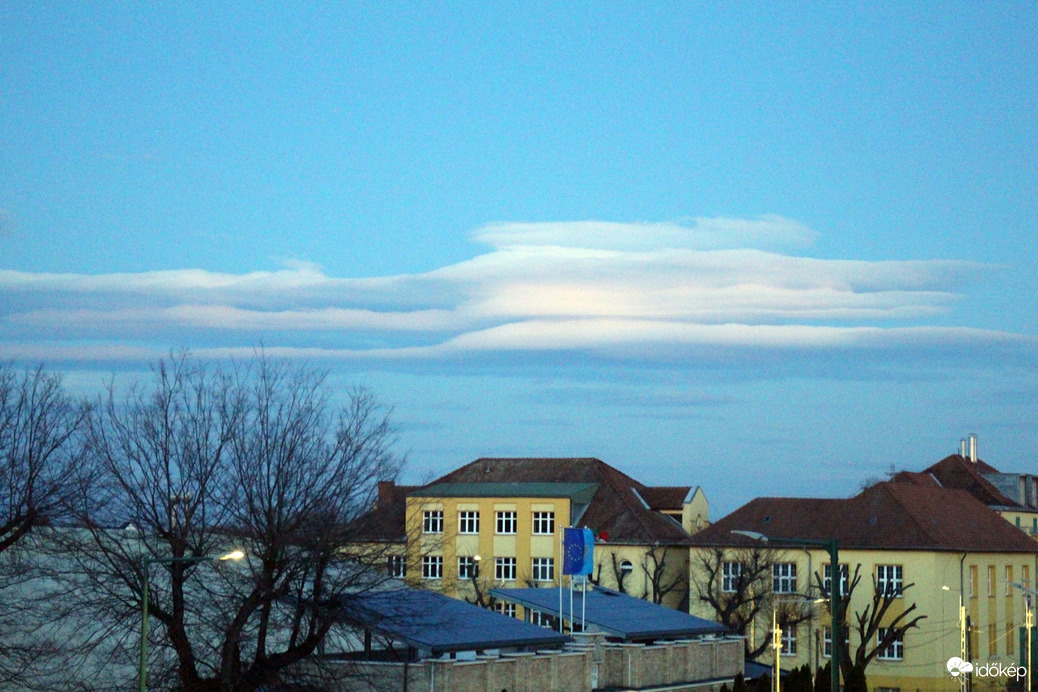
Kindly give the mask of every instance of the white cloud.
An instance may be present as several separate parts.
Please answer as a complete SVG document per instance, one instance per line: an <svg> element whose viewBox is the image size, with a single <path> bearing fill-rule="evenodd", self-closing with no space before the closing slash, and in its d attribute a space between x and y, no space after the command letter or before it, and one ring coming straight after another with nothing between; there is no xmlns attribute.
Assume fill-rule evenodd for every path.
<svg viewBox="0 0 1038 692"><path fill-rule="evenodd" d="M328 277L313 263L291 262L279 271L237 275L189 269L99 276L0 271L0 357L41 357L45 352L71 360L127 359L180 346L214 354L249 352L260 341L272 353L381 361L458 359L490 353L580 352L620 358L696 358L706 349L793 351L832 349L938 348L963 342L1005 345L1011 334L931 328L931 320L952 310L962 287L989 271L984 265L950 260L896 261L824 260L774 249L809 245L816 233L797 222L777 217L752 219L695 219L687 223L611 223L603 222L491 224L472 235L491 250L474 258L424 274L358 279Z"/></svg>

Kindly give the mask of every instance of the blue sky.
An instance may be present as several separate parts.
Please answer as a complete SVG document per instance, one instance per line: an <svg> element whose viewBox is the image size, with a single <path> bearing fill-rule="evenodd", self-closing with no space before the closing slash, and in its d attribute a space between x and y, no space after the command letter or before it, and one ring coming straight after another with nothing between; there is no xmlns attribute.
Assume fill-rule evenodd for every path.
<svg viewBox="0 0 1038 692"><path fill-rule="evenodd" d="M108 372L130 377L173 348L188 348L201 357L247 356L255 347L329 368L336 384L365 383L394 406L412 482L437 475L480 456L597 456L648 483L701 485L719 515L758 495L846 495L892 466L918 469L956 450L961 436L978 432L982 457L1003 470L1033 471L1038 445L1038 6L1033 3L221 3L6 3L0 9L0 358L40 362L67 373L70 386L91 392Z"/></svg>

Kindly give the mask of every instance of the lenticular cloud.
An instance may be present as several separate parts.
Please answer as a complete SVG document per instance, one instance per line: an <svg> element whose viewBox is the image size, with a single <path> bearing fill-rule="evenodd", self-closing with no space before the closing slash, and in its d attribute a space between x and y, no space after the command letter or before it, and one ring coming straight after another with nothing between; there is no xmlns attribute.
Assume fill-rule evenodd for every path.
<svg viewBox="0 0 1038 692"><path fill-rule="evenodd" d="M214 355L236 353L260 343L276 353L389 362L451 360L540 353L581 353L588 357L674 361L716 358L719 350L745 358L839 350L880 353L895 349L1012 343L1019 336L936 325L934 319L950 315L963 287L987 270L980 264L945 260L877 261L819 259L806 253L817 234L796 221L773 216L750 219L715 218L663 223L572 222L491 224L475 231L471 239L488 249L468 260L421 274L370 278L330 277L314 264L295 263L278 270L237 275L190 269L94 276L0 271L0 357L82 359L133 358L179 346Z"/></svg>

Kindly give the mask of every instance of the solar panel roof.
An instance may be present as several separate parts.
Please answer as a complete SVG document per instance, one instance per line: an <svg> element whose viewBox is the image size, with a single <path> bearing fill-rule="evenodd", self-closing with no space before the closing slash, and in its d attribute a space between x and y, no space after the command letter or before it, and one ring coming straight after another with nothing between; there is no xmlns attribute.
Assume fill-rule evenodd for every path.
<svg viewBox="0 0 1038 692"><path fill-rule="evenodd" d="M369 630L401 640L416 648L430 650L435 655L446 652L490 649L559 646L570 639L557 632L512 618L435 592L413 589L400 589L365 594L351 610L351 620Z"/></svg>
<svg viewBox="0 0 1038 692"><path fill-rule="evenodd" d="M657 639L672 639L725 634L729 632L723 625L679 611L598 586L584 594L577 590L573 594L573 619L579 621L583 606L585 622L589 631L595 629L627 641ZM491 590L491 595L499 599L555 616L559 616L559 593L557 589L534 588L500 588ZM562 617L567 620L571 619L568 593L564 591Z"/></svg>

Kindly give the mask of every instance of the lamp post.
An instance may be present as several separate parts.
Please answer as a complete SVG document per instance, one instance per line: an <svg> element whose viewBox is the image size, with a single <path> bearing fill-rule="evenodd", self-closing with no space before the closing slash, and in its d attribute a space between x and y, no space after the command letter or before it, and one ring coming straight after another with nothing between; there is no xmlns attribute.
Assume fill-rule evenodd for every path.
<svg viewBox="0 0 1038 692"><path fill-rule="evenodd" d="M804 597L793 599L777 599L773 600L773 635L774 660L774 692L781 692L780 681L781 668L780 664L780 660L782 648L782 638L783 630L779 628L778 619L778 607L783 604L795 603L800 604L825 602L826 599L812 599Z"/></svg>
<svg viewBox="0 0 1038 692"><path fill-rule="evenodd" d="M842 584L842 577L839 567L839 546L837 538L829 541L780 537L770 537L754 531L733 530L731 533L745 536L758 541L801 547L818 547L824 549L829 554L831 569L830 596L831 626L831 692L839 692L840 668L840 648L843 642L840 626L840 603Z"/></svg>
<svg viewBox="0 0 1038 692"><path fill-rule="evenodd" d="M212 561L239 560L245 556L244 552L240 550L235 550L223 556L196 556L161 558L147 558L143 561L141 579L141 636L138 678L139 684L139 692L146 692L147 643L149 620L149 574L151 564L194 563Z"/></svg>
<svg viewBox="0 0 1038 692"><path fill-rule="evenodd" d="M958 597L958 614L960 646L960 657L963 661L967 661L967 635L965 609L961 590L957 591ZM966 691L968 682L966 674L960 674L960 686L962 690ZM941 587L944 591L954 591L946 585Z"/></svg>
<svg viewBox="0 0 1038 692"><path fill-rule="evenodd" d="M1032 680L1032 632L1034 625L1034 615L1031 600L1031 595L1038 595L1038 591L1015 582L1010 585L1025 592L1026 596L1026 604L1025 623L1027 631L1027 643L1026 648L1027 654L1027 661L1026 665L1027 675L1027 692L1030 692Z"/></svg>

